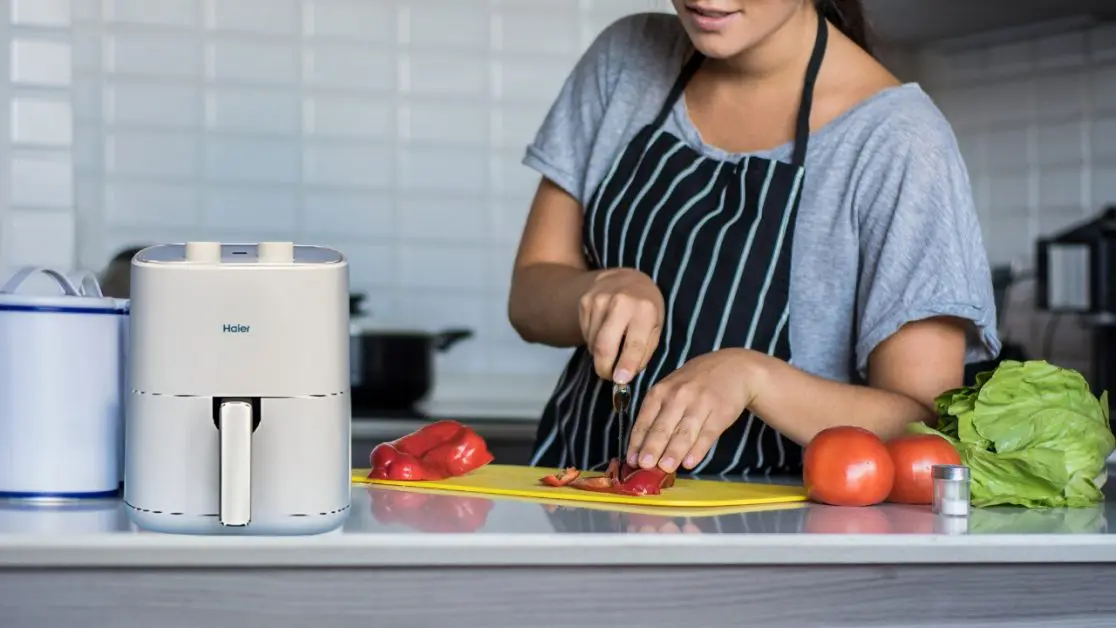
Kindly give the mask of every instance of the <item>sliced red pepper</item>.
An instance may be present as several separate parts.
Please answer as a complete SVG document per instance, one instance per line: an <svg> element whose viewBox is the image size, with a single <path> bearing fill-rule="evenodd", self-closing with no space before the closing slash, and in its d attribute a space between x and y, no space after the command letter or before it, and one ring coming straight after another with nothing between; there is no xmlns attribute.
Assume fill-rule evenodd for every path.
<svg viewBox="0 0 1116 628"><path fill-rule="evenodd" d="M570 486L574 488L595 492L614 492L614 483L612 479L606 476L598 476L594 477L580 477L571 482Z"/></svg>
<svg viewBox="0 0 1116 628"><path fill-rule="evenodd" d="M494 459L485 442L475 431L455 421L439 421L389 443L383 443L374 448L370 455L370 479L378 479L400 481L432 481L461 476L491 463Z"/></svg>
<svg viewBox="0 0 1116 628"><path fill-rule="evenodd" d="M369 493L372 501L372 514L378 522L386 525L401 524L423 532L435 533L477 532L486 525L488 516L495 504L490 500L481 498L426 494L395 490L371 489Z"/></svg>
<svg viewBox="0 0 1116 628"><path fill-rule="evenodd" d="M659 495L662 489L673 487L676 477L675 473L668 473L657 467L646 469L631 466L614 459L609 465L609 473L614 479L614 491L620 494L636 496Z"/></svg>
<svg viewBox="0 0 1116 628"><path fill-rule="evenodd" d="M540 481L547 486L559 487L568 485L580 476L580 471L574 467L569 467L554 474L543 477Z"/></svg>

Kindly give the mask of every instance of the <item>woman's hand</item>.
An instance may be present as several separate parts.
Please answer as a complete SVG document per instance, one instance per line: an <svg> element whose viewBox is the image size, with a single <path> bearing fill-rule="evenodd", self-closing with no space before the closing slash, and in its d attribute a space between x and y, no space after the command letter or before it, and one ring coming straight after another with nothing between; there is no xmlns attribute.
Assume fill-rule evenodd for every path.
<svg viewBox="0 0 1116 628"><path fill-rule="evenodd" d="M664 315L664 300L660 290L648 275L634 269L623 268L600 272L580 300L579 321L587 346L593 357L596 371L599 376L619 384L627 384L646 367L659 342Z"/></svg>
<svg viewBox="0 0 1116 628"><path fill-rule="evenodd" d="M691 470L699 464L722 433L732 425L755 400L762 385L760 365L768 356L744 349L725 349L694 358L651 388L646 396L632 429L627 456L628 463L645 468L659 467L668 472L675 472L680 466Z"/></svg>

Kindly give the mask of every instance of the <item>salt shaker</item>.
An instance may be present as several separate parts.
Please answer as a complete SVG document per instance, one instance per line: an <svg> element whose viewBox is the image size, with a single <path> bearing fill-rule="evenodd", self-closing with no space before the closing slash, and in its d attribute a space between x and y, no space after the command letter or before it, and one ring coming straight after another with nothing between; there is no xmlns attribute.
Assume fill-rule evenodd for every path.
<svg viewBox="0 0 1116 628"><path fill-rule="evenodd" d="M932 507L935 514L951 517L968 517L970 510L971 487L970 482L970 470L964 465L937 465L932 467L931 472L933 483L933 502Z"/></svg>

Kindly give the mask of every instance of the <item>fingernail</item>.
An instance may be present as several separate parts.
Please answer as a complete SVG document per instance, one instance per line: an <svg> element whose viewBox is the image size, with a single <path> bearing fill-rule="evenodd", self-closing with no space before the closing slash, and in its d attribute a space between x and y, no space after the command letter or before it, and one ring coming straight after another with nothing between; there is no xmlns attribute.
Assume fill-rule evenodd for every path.
<svg viewBox="0 0 1116 628"><path fill-rule="evenodd" d="M627 464L630 466L637 466L638 458L636 454L630 454L627 459Z"/></svg>
<svg viewBox="0 0 1116 628"><path fill-rule="evenodd" d="M693 469L696 464L694 457L688 455L683 462L683 466L688 469Z"/></svg>
<svg viewBox="0 0 1116 628"><path fill-rule="evenodd" d="M640 460L640 466L644 468L649 468L653 466L655 461L653 457L649 454L643 456Z"/></svg>
<svg viewBox="0 0 1116 628"><path fill-rule="evenodd" d="M674 459L669 457L663 457L660 462L660 468L669 473L674 471L676 464Z"/></svg>
<svg viewBox="0 0 1116 628"><path fill-rule="evenodd" d="M621 369L614 372L614 382L618 384L625 385L629 383L632 378L632 374L627 370Z"/></svg>

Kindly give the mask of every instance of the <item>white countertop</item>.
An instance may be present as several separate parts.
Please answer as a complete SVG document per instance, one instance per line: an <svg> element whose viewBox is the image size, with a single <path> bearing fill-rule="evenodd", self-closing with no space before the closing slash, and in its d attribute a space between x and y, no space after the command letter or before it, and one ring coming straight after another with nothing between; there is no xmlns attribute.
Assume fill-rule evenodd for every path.
<svg viewBox="0 0 1116 628"><path fill-rule="evenodd" d="M314 537L226 537L178 536L136 531L117 500L58 508L0 501L0 568L165 566L270 567L505 565L694 565L791 564L1091 563L1116 561L1116 535L1108 532L1107 519L1115 510L1111 504L1080 510L1029 511L1017 509L975 511L968 521L946 521L931 514L927 508L887 505L874 508L838 508L810 505L698 517L667 517L618 511L612 508L445 494L421 494L393 489L353 486L352 513L341 530Z"/></svg>

